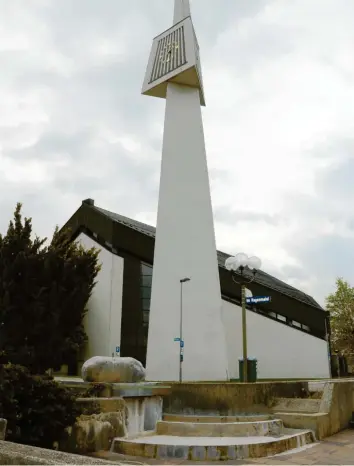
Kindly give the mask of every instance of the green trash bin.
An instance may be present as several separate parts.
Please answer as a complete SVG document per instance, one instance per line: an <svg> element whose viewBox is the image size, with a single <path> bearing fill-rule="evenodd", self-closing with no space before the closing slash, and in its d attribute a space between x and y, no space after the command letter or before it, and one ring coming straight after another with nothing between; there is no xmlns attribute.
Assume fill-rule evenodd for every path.
<svg viewBox="0 0 354 466"><path fill-rule="evenodd" d="M253 383L257 382L257 364L258 362L256 358L248 358L248 381Z"/></svg>
<svg viewBox="0 0 354 466"><path fill-rule="evenodd" d="M257 380L257 359L255 358L248 358L247 363L247 382L251 383L255 383ZM239 378L240 382L244 382L243 367L244 360L241 357L239 360Z"/></svg>

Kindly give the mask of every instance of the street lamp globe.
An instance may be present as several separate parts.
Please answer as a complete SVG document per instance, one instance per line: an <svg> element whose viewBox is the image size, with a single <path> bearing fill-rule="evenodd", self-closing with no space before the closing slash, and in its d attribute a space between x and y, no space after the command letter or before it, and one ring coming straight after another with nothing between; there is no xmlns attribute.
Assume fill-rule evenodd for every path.
<svg viewBox="0 0 354 466"><path fill-rule="evenodd" d="M261 259L256 256L251 256L253 257L248 258L247 266L252 270L255 271L259 270L261 267Z"/></svg>
<svg viewBox="0 0 354 466"><path fill-rule="evenodd" d="M246 267L248 264L248 258L247 254L243 253L238 253L237 255L236 253L235 259L239 265L239 267Z"/></svg>
<svg viewBox="0 0 354 466"><path fill-rule="evenodd" d="M256 256L249 257L244 253L239 253L234 256L227 258L225 262L225 267L228 271L235 272L240 269L241 275L244 269L246 268L253 272L254 276L261 267L261 259Z"/></svg>
<svg viewBox="0 0 354 466"><path fill-rule="evenodd" d="M228 258L227 258L225 262L225 268L230 271L236 271L239 266L237 262L235 257L233 256Z"/></svg>

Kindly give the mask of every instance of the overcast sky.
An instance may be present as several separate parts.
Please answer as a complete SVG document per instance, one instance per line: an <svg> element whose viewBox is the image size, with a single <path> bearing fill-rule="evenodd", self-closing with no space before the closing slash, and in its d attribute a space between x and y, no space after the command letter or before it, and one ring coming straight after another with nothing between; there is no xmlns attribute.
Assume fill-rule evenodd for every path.
<svg viewBox="0 0 354 466"><path fill-rule="evenodd" d="M241 251L260 256L265 270L312 295L322 303L325 295L332 291L336 276L342 276L354 285L354 27L354 0L192 0L192 12L200 46L207 101L204 118L218 249L233 253ZM174 0L0 0L0 230L4 232L17 201L24 202L24 213L33 217L35 231L41 235L50 235L56 224L62 225L87 197L95 198L96 205L155 225L162 138L164 101L140 95L152 38L171 26Z"/></svg>

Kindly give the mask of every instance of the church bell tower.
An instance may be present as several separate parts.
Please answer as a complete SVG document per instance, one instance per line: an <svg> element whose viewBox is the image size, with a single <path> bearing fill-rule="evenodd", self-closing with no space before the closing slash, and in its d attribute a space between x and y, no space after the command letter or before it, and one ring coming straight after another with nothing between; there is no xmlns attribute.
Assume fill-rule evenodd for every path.
<svg viewBox="0 0 354 466"><path fill-rule="evenodd" d="M198 44L191 16L189 0L175 0L173 26L154 38L142 91L144 95L166 99L157 224L154 257L147 354L147 381L223 381L228 379L228 365L224 332L221 314L222 304L208 172L201 107L205 105L205 100Z"/></svg>

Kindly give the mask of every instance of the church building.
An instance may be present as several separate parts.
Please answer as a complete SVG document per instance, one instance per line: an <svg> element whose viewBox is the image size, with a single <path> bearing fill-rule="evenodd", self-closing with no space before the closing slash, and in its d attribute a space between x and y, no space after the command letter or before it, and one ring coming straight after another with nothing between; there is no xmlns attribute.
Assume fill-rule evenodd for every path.
<svg viewBox="0 0 354 466"><path fill-rule="evenodd" d="M71 228L73 239L89 248L94 246L100 249L99 260L102 266L97 278L97 282L88 305L89 310L85 318L85 326L88 342L78 366L92 356L131 356L146 364L146 359L155 240L155 228L96 206L92 199L86 199L63 228ZM328 378L330 373L328 334L330 330L328 313L310 296L260 270L249 287L254 296L271 296L271 302L247 306L247 317L248 356L258 360L258 379L271 379ZM242 355L242 332L240 298L242 289L232 279L229 271L224 267L225 261L230 255L217 250L219 275L222 300L222 320L227 353L229 379L239 379L238 362ZM210 352L216 351L214 342L210 340ZM179 344L176 343L176 359L179 354ZM208 352L204 355L206 362L210 356ZM168 274L172 271L167 268L164 273ZM185 341L186 346L194 341ZM159 351L165 352L162 346ZM179 280L175 287L180 286Z"/></svg>

